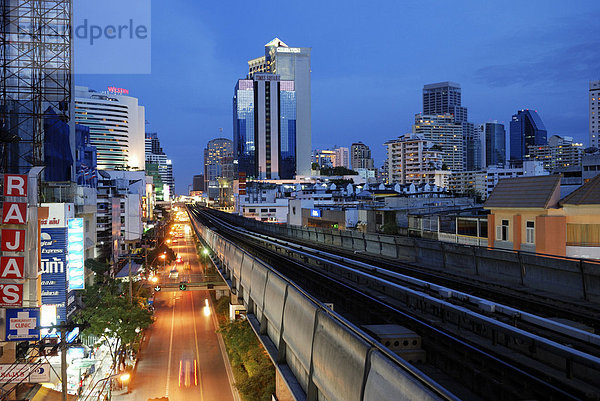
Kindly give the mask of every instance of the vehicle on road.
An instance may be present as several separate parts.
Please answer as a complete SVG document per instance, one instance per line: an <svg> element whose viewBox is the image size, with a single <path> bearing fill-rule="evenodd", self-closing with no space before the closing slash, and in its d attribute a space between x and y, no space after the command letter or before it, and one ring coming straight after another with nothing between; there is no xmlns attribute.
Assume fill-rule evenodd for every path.
<svg viewBox="0 0 600 401"><path fill-rule="evenodd" d="M197 362L192 354L184 354L180 360L179 375L179 387L190 387L198 385Z"/></svg>
<svg viewBox="0 0 600 401"><path fill-rule="evenodd" d="M179 277L179 273L177 269L173 268L175 269L171 269L169 273L169 278L177 278Z"/></svg>

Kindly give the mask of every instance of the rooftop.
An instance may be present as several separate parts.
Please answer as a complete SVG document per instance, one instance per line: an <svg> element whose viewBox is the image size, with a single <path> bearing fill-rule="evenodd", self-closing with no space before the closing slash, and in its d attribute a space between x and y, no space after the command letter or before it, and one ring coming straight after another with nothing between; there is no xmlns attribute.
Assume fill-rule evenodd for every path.
<svg viewBox="0 0 600 401"><path fill-rule="evenodd" d="M561 175L550 175L546 176L521 177L501 179L496 186L488 199L484 204L484 208L550 208L556 206L556 197L560 192Z"/></svg>
<svg viewBox="0 0 600 401"><path fill-rule="evenodd" d="M560 205L596 205L600 204L600 175L598 175L586 183L566 197L560 201Z"/></svg>

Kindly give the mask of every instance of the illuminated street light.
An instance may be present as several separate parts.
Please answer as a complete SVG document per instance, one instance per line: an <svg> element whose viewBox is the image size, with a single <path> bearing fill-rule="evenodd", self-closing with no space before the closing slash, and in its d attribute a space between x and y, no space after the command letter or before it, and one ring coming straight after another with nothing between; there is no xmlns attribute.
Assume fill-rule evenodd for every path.
<svg viewBox="0 0 600 401"><path fill-rule="evenodd" d="M209 253L208 249L204 248L203 250L203 254L206 255L210 254Z"/></svg>

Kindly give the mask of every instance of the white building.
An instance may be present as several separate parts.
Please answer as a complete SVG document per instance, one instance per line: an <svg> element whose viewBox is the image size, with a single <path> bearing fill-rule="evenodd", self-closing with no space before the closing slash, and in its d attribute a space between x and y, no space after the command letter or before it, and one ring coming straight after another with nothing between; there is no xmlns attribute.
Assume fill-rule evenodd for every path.
<svg viewBox="0 0 600 401"><path fill-rule="evenodd" d="M389 183L398 183L402 184L411 183L439 183L443 187L443 181L435 177L442 175L447 175L441 171L442 163L441 146L437 145L432 141L426 140L422 134L407 134L396 139L386 142L387 154L386 166L388 171L387 176Z"/></svg>
<svg viewBox="0 0 600 401"><path fill-rule="evenodd" d="M598 148L600 147L599 143L600 135L600 119L599 115L600 111L600 80L596 80L594 81L590 81L589 86L589 126L590 142L590 146Z"/></svg>
<svg viewBox="0 0 600 401"><path fill-rule="evenodd" d="M433 142L441 147L442 164L452 171L464 171L463 144L463 126L459 123L455 123L453 115L449 114L435 115L430 115L416 114L415 119L415 123L413 126L413 133L422 134L424 138Z"/></svg>
<svg viewBox="0 0 600 401"><path fill-rule="evenodd" d="M478 171L472 171L452 172L449 178L449 187L450 191L458 194L476 194L485 199L490 195L499 180L506 178L511 178L525 176L541 176L550 174L544 168L543 163L536 161L525 161L522 168L510 168L490 167L484 170Z"/></svg>
<svg viewBox="0 0 600 401"><path fill-rule="evenodd" d="M337 147L339 148L334 148L334 150L336 154L336 162L337 164L333 166L335 167L344 167L350 169L350 151L348 147Z"/></svg>
<svg viewBox="0 0 600 401"><path fill-rule="evenodd" d="M145 170L145 108L139 105L137 98L121 94L125 90L120 90L116 93L106 92L98 92L82 86L75 86L75 120L77 124L89 126L91 145L97 148L97 169L123 170L125 169L140 170ZM119 88L110 88L114 90Z"/></svg>

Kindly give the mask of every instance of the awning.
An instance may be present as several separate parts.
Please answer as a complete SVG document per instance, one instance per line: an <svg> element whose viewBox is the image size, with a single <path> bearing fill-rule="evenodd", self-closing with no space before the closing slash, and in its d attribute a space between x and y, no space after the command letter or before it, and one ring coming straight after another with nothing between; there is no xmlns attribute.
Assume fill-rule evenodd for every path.
<svg viewBox="0 0 600 401"><path fill-rule="evenodd" d="M129 276L129 263L128 261L118 273L115 278L125 278ZM131 264L131 275L134 276L138 274L142 266L141 264L136 263L132 261Z"/></svg>
<svg viewBox="0 0 600 401"><path fill-rule="evenodd" d="M33 401L62 401L62 393L42 386L40 386L34 397L29 400ZM67 400L72 401L77 401L77 396L68 394L67 396Z"/></svg>

